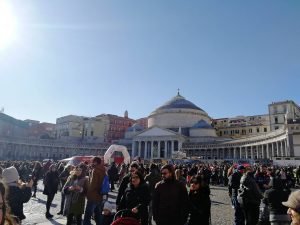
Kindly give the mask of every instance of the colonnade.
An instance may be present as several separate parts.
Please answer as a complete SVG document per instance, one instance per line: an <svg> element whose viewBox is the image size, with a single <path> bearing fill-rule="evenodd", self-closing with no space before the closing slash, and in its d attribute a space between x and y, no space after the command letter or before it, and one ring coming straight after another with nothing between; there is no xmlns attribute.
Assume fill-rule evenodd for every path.
<svg viewBox="0 0 300 225"><path fill-rule="evenodd" d="M144 159L157 159L172 158L172 153L177 152L181 149L182 145L182 141L178 140L171 139L163 140L157 140L153 139L155 140L143 140L133 141L132 148L132 157L140 157Z"/></svg>
<svg viewBox="0 0 300 225"><path fill-rule="evenodd" d="M280 157L291 156L290 153L288 143L286 137L285 139L279 140L273 142L267 143L260 143L262 144L256 143L243 145L237 146L239 145L209 146L194 146L190 149L189 146L184 146L183 149L189 157L195 156L200 157L204 159L271 159L275 157Z"/></svg>
<svg viewBox="0 0 300 225"><path fill-rule="evenodd" d="M99 148L91 147L90 148L81 146L75 147L66 145L66 146L60 145L62 144L56 145L40 145L32 143L33 144L28 144L15 143L11 142L9 143L0 141L0 159L13 160L39 160L49 158L57 160L66 158L77 155L77 156L82 155L104 155L104 154L108 147Z"/></svg>

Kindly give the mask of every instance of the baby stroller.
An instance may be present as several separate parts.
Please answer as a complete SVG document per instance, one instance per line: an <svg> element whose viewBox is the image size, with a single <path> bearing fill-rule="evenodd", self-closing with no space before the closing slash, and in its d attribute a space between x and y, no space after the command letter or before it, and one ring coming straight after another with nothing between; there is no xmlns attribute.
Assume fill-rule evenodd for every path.
<svg viewBox="0 0 300 225"><path fill-rule="evenodd" d="M141 225L141 223L135 218L128 216L127 215L131 213L131 210L129 209L123 209L125 210L120 210L115 214L113 222L111 225Z"/></svg>

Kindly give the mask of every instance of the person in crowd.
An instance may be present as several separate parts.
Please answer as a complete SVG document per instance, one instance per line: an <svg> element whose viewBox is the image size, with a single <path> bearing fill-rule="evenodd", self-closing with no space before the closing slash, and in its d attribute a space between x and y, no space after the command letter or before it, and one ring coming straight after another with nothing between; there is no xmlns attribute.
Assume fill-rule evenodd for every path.
<svg viewBox="0 0 300 225"><path fill-rule="evenodd" d="M175 179L180 182L184 185L186 185L186 180L182 175L182 170L180 169L176 169L175 172Z"/></svg>
<svg viewBox="0 0 300 225"><path fill-rule="evenodd" d="M32 172L33 188L33 193L32 197L34 197L35 199L36 196L38 181L39 180L41 179L43 175L43 171L42 164L39 162L35 162L34 167Z"/></svg>
<svg viewBox="0 0 300 225"><path fill-rule="evenodd" d="M114 216L113 211L112 213L113 207L113 205L107 201L104 203L103 210L103 218L102 225L111 225L112 221L113 223Z"/></svg>
<svg viewBox="0 0 300 225"><path fill-rule="evenodd" d="M120 185L122 180L123 180L123 178L126 174L127 169L125 164L123 163L120 168L118 175L118 185Z"/></svg>
<svg viewBox="0 0 300 225"><path fill-rule="evenodd" d="M56 214L61 215L62 215L64 210L65 199L65 195L63 190L63 186L64 187L67 180L69 176L71 171L72 171L73 167L72 165L67 165L64 169L59 175L60 184L61 190L61 198L60 211Z"/></svg>
<svg viewBox="0 0 300 225"><path fill-rule="evenodd" d="M268 176L267 170L267 166L265 165L261 165L261 166L257 172L255 174L255 180L259 187L261 192L264 193L266 189L270 188L269 187L270 180L270 176Z"/></svg>
<svg viewBox="0 0 300 225"><path fill-rule="evenodd" d="M17 224L10 214L9 213L9 207L6 202L5 200L6 198L7 190L5 185L3 181L1 179L0 181L0 225L15 225Z"/></svg>
<svg viewBox="0 0 300 225"><path fill-rule="evenodd" d="M259 217L259 210L260 202L263 197L263 196L253 176L253 171L252 167L247 167L246 169L246 173L241 177L239 193L238 199L242 199L243 203L242 202L242 207L245 219L246 225L257 225ZM241 201L238 202L241 204Z"/></svg>
<svg viewBox="0 0 300 225"><path fill-rule="evenodd" d="M234 209L234 224L237 225L244 225L244 215L241 207L237 199L238 194L238 190L240 186L240 181L245 171L245 167L243 165L239 165L236 171L228 177L228 185L229 197L231 198L231 202Z"/></svg>
<svg viewBox="0 0 300 225"><path fill-rule="evenodd" d="M210 192L209 186L204 183L202 177L198 175L193 177L192 178L190 182L189 202L189 206L190 218L188 224L189 225L198 225L201 220L201 225L209 225L210 223L210 215L211 215L210 211L211 207Z"/></svg>
<svg viewBox="0 0 300 225"><path fill-rule="evenodd" d="M263 202L268 206L270 214L268 219L269 219L271 225L286 225L290 224L290 220L287 214L286 215L287 209L288 208L281 204L283 201L287 201L288 198L291 191L289 189L285 188L283 183L281 179L277 178L272 178L271 188L267 190L264 194L264 197Z"/></svg>
<svg viewBox="0 0 300 225"><path fill-rule="evenodd" d="M281 203L285 206L288 207L287 213L291 219L291 225L300 225L300 190L299 190L292 192L289 196L287 201Z"/></svg>
<svg viewBox="0 0 300 225"><path fill-rule="evenodd" d="M157 225L183 225L186 223L188 215L188 195L186 187L176 180L175 177L174 167L171 165L165 165L161 168L161 172L163 180L157 184L153 194L153 218Z"/></svg>
<svg viewBox="0 0 300 225"><path fill-rule="evenodd" d="M150 166L150 173L145 176L145 180L149 187L150 194L151 196L151 200L149 204L149 211L148 224L151 225L152 225L152 218L153 214L152 201L153 194L155 187L155 186L161 179L160 173L157 165L153 163Z"/></svg>
<svg viewBox="0 0 300 225"><path fill-rule="evenodd" d="M49 169L49 171L45 174L44 183L44 189L43 194L47 195L46 210L45 217L48 219L52 218L53 216L54 215L50 214L50 208L55 195L56 194L58 190L59 180L59 175L57 170L56 169L56 165L54 164L52 164Z"/></svg>
<svg viewBox="0 0 300 225"><path fill-rule="evenodd" d="M87 202L85 210L84 217L83 225L91 225L91 218L93 214L97 225L101 225L101 220L102 206L103 208L102 202L103 198L100 192L104 178L104 177L106 173L105 168L102 162L100 157L94 157L92 160L92 169L90 173L88 183L87 198Z"/></svg>
<svg viewBox="0 0 300 225"><path fill-rule="evenodd" d="M130 180L131 174L137 172L139 169L139 164L135 161L131 163L129 169L129 173L125 176L123 178L120 184L118 191L118 193L116 201L117 209L120 202L121 198L123 195L127 187L130 182Z"/></svg>
<svg viewBox="0 0 300 225"><path fill-rule="evenodd" d="M115 189L114 184L115 182L118 178L118 170L114 161L111 165L107 172L107 174L108 174L111 187L110 188L112 192Z"/></svg>
<svg viewBox="0 0 300 225"><path fill-rule="evenodd" d="M131 214L130 212L127 216L133 217L137 219L141 222L141 225L147 225L148 223L148 207L150 200L150 193L149 188L145 181L144 180L143 174L139 171L136 172L131 174L129 187L126 189L122 197L119 205L118 210L127 209L131 209Z"/></svg>
<svg viewBox="0 0 300 225"><path fill-rule="evenodd" d="M82 214L84 213L85 199L85 195L87 191L88 185L88 181L86 177L87 168L85 164L82 163L76 167L67 180L63 188L63 192L65 193L65 203L64 212L63 214L67 216L67 225L72 225L73 223L73 219L75 216L76 220L76 225L81 225L82 223Z"/></svg>
<svg viewBox="0 0 300 225"><path fill-rule="evenodd" d="M23 204L29 201L31 197L31 190L33 183L32 179L27 183L20 182L19 180L19 176L18 172L14 166L12 166L3 170L3 178L6 183L8 187L8 194L7 199L11 210L11 214L16 217L17 221L21 221L26 218L23 212Z"/></svg>

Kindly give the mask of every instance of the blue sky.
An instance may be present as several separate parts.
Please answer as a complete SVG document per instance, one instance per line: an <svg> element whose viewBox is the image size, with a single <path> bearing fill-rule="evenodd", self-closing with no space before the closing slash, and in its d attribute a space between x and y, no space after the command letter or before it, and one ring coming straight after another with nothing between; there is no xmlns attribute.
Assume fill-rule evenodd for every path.
<svg viewBox="0 0 300 225"><path fill-rule="evenodd" d="M46 122L55 122L56 118L70 114L86 116L95 116L105 112L122 116L125 110L129 110L129 117L136 119L148 116L152 111L177 94L177 87L184 97L203 109L214 118L261 114L267 113L267 107L271 102L290 99L300 104L299 86L300 79L300 2L267 0L240 1L158 0L145 1L131 0L84 1L78 0L53 0L49 1L31 0L22 1L10 0L12 12L17 21L15 40L8 46L0 51L0 107L5 107L5 113L20 119L34 119Z"/></svg>

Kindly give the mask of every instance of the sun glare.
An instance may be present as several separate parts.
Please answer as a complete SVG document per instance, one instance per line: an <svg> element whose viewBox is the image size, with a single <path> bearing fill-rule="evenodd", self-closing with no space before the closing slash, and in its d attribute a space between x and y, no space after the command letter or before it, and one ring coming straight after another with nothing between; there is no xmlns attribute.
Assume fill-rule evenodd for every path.
<svg viewBox="0 0 300 225"><path fill-rule="evenodd" d="M12 7L11 6L8 2L7 0L0 0L0 50L3 49L7 47L15 40L16 36L16 19L13 13Z"/></svg>

